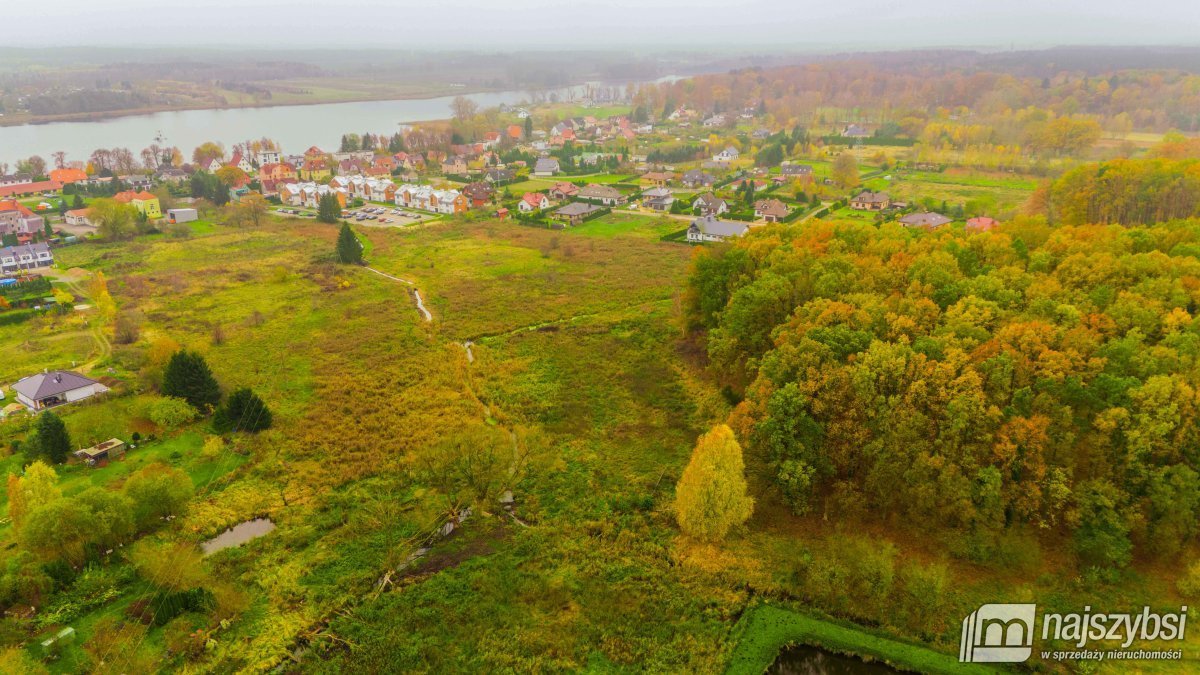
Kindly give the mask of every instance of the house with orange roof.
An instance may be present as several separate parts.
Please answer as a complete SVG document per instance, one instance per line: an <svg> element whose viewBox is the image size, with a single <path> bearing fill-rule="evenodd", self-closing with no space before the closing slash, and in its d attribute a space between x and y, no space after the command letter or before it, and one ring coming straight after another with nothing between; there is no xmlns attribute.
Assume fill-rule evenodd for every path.
<svg viewBox="0 0 1200 675"><path fill-rule="evenodd" d="M64 220L67 225L84 226L92 227L94 226L90 219L91 208L83 208L65 211Z"/></svg>
<svg viewBox="0 0 1200 675"><path fill-rule="evenodd" d="M113 198L117 202L131 205L140 213L144 214L149 219L158 219L162 217L161 206L158 198L154 194L144 191L125 191L116 194Z"/></svg>
<svg viewBox="0 0 1200 675"><path fill-rule="evenodd" d="M52 169L49 173L50 179L63 185L71 184L76 182L85 181L88 179L86 172L81 169L75 168Z"/></svg>
<svg viewBox="0 0 1200 675"><path fill-rule="evenodd" d="M19 238L32 238L32 235L42 230L44 226L44 221L42 217L35 214L28 208L15 200L0 200L0 236L14 235Z"/></svg>
<svg viewBox="0 0 1200 675"><path fill-rule="evenodd" d="M518 205L520 211L525 212L532 212L542 210L550 207L551 203L548 197L544 193L530 192L524 194Z"/></svg>
<svg viewBox="0 0 1200 675"><path fill-rule="evenodd" d="M0 199L31 196L46 193L58 193L62 188L62 184L52 180L1 186L0 187Z"/></svg>
<svg viewBox="0 0 1200 675"><path fill-rule="evenodd" d="M523 136L524 131L521 125L514 124L508 126L507 133L508 137L514 140L520 140Z"/></svg>

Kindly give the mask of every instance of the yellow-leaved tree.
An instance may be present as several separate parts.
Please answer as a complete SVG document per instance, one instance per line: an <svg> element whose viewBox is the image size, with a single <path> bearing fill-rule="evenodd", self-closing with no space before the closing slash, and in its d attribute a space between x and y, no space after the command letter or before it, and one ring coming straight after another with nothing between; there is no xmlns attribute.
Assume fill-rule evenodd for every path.
<svg viewBox="0 0 1200 675"><path fill-rule="evenodd" d="M733 432L727 425L722 424L715 427L699 439L689 462L676 488L675 512L679 526L688 535L708 541L720 540L734 527L743 524L753 512L753 499L748 496L742 452Z"/></svg>

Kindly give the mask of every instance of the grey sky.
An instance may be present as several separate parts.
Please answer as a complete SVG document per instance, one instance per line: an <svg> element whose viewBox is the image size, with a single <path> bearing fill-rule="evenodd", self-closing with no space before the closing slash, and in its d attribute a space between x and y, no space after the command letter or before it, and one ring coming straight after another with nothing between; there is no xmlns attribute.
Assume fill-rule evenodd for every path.
<svg viewBox="0 0 1200 675"><path fill-rule="evenodd" d="M299 47L451 48L455 49L597 47L789 48L800 50L847 50L934 46L993 48L1050 46L1060 44L1200 44L1200 0L988 0L680 0L342 0L49 0L45 2L1 1L0 22L7 26L4 41L9 46L61 47L65 45Z"/></svg>

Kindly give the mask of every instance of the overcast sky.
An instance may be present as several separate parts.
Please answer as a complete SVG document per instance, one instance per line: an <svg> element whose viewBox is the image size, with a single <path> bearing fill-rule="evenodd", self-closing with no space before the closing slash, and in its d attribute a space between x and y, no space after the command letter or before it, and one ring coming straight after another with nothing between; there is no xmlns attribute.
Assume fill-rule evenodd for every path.
<svg viewBox="0 0 1200 675"><path fill-rule="evenodd" d="M597 47L612 46L720 48L762 47L829 50L937 46L993 48L1050 46L1062 44L1200 44L1200 0L999 0L893 0L191 0L0 0L0 22L6 26L3 42L9 46L176 46L303 47L480 48Z"/></svg>

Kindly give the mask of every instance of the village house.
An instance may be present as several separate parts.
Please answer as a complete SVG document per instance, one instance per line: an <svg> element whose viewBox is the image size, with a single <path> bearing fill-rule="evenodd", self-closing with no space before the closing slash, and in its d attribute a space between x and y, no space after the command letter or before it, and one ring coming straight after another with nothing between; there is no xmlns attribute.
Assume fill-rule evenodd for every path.
<svg viewBox="0 0 1200 675"><path fill-rule="evenodd" d="M492 201L495 191L494 187L489 183L482 181L478 181L467 184L462 191L469 201L472 207L481 207L487 205Z"/></svg>
<svg viewBox="0 0 1200 675"><path fill-rule="evenodd" d="M253 172L254 168L251 162L240 152L235 151L226 166L237 168L248 174Z"/></svg>
<svg viewBox="0 0 1200 675"><path fill-rule="evenodd" d="M81 400L107 392L108 388L99 382L70 371L48 371L21 379L12 386L17 395L17 400L31 410L36 411Z"/></svg>
<svg viewBox="0 0 1200 675"><path fill-rule="evenodd" d="M63 185L72 184L77 182L86 181L88 177L84 170L76 168L63 168L61 169L54 169L49 172L49 177L51 181L57 182Z"/></svg>
<svg viewBox="0 0 1200 675"><path fill-rule="evenodd" d="M0 200L0 236L14 235L27 240L33 235L44 230L44 219L25 206L15 200Z"/></svg>
<svg viewBox="0 0 1200 675"><path fill-rule="evenodd" d="M0 199L5 199L17 197L25 197L51 193L56 194L61 191L62 185L55 181L50 180L46 181L31 182L7 185L0 188Z"/></svg>
<svg viewBox="0 0 1200 675"><path fill-rule="evenodd" d="M766 199L756 201L754 208L754 213L757 218L761 218L769 222L780 222L788 216L789 210L787 206L781 201L777 199Z"/></svg>
<svg viewBox="0 0 1200 675"><path fill-rule="evenodd" d="M515 175L514 170L505 168L490 168L485 173L484 180L490 183L503 183L514 180Z"/></svg>
<svg viewBox="0 0 1200 675"><path fill-rule="evenodd" d="M25 173L18 173L16 174L0 175L0 187L6 187L20 185L26 185L33 182L33 176Z"/></svg>
<svg viewBox="0 0 1200 675"><path fill-rule="evenodd" d="M330 178L332 174L328 161L323 157L318 157L314 158L306 158L299 172L299 176L302 180L309 181L318 181Z"/></svg>
<svg viewBox="0 0 1200 675"><path fill-rule="evenodd" d="M695 189L712 187L716 181L714 176L707 172L697 169L693 169L683 173L682 182L685 187Z"/></svg>
<svg viewBox="0 0 1200 675"><path fill-rule="evenodd" d="M841 134L843 137L852 138L863 138L868 137L872 134L866 128L856 124L850 124L844 128Z"/></svg>
<svg viewBox="0 0 1200 675"><path fill-rule="evenodd" d="M811 180L813 176L813 166L805 164L798 164L786 163L781 166L781 176L790 179L802 179Z"/></svg>
<svg viewBox="0 0 1200 675"><path fill-rule="evenodd" d="M523 195L518 205L519 210L525 213L539 211L550 207L551 203L548 197L544 193L530 192Z"/></svg>
<svg viewBox="0 0 1200 675"><path fill-rule="evenodd" d="M215 158L210 161L206 167L207 171L214 174L222 168L223 164L220 158Z"/></svg>
<svg viewBox="0 0 1200 675"><path fill-rule="evenodd" d="M580 191L579 186L569 182L556 182L554 186L548 191L550 197L561 201L570 199L576 196Z"/></svg>
<svg viewBox="0 0 1200 675"><path fill-rule="evenodd" d="M441 163L441 170L443 174L452 175L465 175L469 171L466 159L461 154L448 158Z"/></svg>
<svg viewBox="0 0 1200 675"><path fill-rule="evenodd" d="M608 206L612 206L625 204L627 200L623 194L618 190L610 186L595 184L589 184L582 188L577 195L579 199Z"/></svg>
<svg viewBox="0 0 1200 675"><path fill-rule="evenodd" d="M850 200L849 205L852 209L858 210L877 211L886 209L890 206L891 202L889 195L883 192L862 191Z"/></svg>
<svg viewBox="0 0 1200 675"><path fill-rule="evenodd" d="M732 146L727 146L724 150L712 156L712 160L715 162L731 162L737 160L740 156L740 152Z"/></svg>
<svg viewBox="0 0 1200 675"><path fill-rule="evenodd" d="M64 215L64 220L67 225L76 226L94 227L89 218L90 212L89 208L67 210Z"/></svg>
<svg viewBox="0 0 1200 675"><path fill-rule="evenodd" d="M281 201L289 205L312 208L318 208L320 199L328 194L334 194L342 208L346 206L348 195L344 188L333 187L312 182L286 183L279 185Z"/></svg>
<svg viewBox="0 0 1200 675"><path fill-rule="evenodd" d="M161 206L158 197L151 193L144 191L134 191L130 190L117 193L113 198L117 202L131 205L140 213L144 215L151 220L162 218Z"/></svg>
<svg viewBox="0 0 1200 675"><path fill-rule="evenodd" d="M256 153L255 158L255 163L260 167L270 164L279 164L282 160L281 152L274 150L263 150Z"/></svg>
<svg viewBox="0 0 1200 675"><path fill-rule="evenodd" d="M751 137L756 140L764 140L768 138L772 135L770 130L760 127L752 132Z"/></svg>
<svg viewBox="0 0 1200 675"><path fill-rule="evenodd" d="M909 214L899 219L899 222L906 226L913 227L919 227L929 229L935 229L951 222L952 219L934 212L921 212Z"/></svg>
<svg viewBox="0 0 1200 675"><path fill-rule="evenodd" d="M593 214L603 210L603 208L595 205L581 202L573 202L562 207L552 212L551 217L572 226L580 224Z"/></svg>
<svg viewBox="0 0 1200 675"><path fill-rule="evenodd" d="M189 179L188 173L182 169L171 167L164 167L155 172L154 176L154 180L160 183L165 183L180 184Z"/></svg>
<svg viewBox="0 0 1200 675"><path fill-rule="evenodd" d="M29 243L0 248L0 274L14 274L23 270L28 270L52 266L54 257L46 243Z"/></svg>
<svg viewBox="0 0 1200 675"><path fill-rule="evenodd" d="M658 187L665 187L675 176L673 173L652 171L644 174L639 178L642 183Z"/></svg>
<svg viewBox="0 0 1200 675"><path fill-rule="evenodd" d="M359 175L363 174L368 164L362 160L353 158L345 158L337 161L337 173L342 176Z"/></svg>
<svg viewBox="0 0 1200 675"><path fill-rule="evenodd" d="M405 184L396 189L394 201L397 205L444 214L455 214L464 212L469 209L469 202L467 197L458 191L454 190L437 190L430 186L425 185Z"/></svg>
<svg viewBox="0 0 1200 675"><path fill-rule="evenodd" d="M259 179L262 189L262 193L267 196L279 194L279 186L285 183L297 181L296 170L288 163L268 163L261 166L259 170Z"/></svg>
<svg viewBox="0 0 1200 675"><path fill-rule="evenodd" d="M992 218L984 216L978 216L967 220L965 226L965 230L969 232L986 232L990 231L999 225L998 221Z"/></svg>
<svg viewBox="0 0 1200 675"><path fill-rule="evenodd" d="M716 114L702 121L702 127L711 128L723 126L726 122L726 117L722 114Z"/></svg>
<svg viewBox="0 0 1200 675"><path fill-rule="evenodd" d="M542 157L537 160L534 169L533 174L537 176L552 176L560 172L560 165L558 159L550 157Z"/></svg>
<svg viewBox="0 0 1200 675"><path fill-rule="evenodd" d="M666 188L660 187L645 191L642 195L642 205L646 208L656 211L663 212L669 211L676 200L670 190Z"/></svg>
<svg viewBox="0 0 1200 675"><path fill-rule="evenodd" d="M694 211L698 211L700 215L719 215L728 212L729 208L727 202L711 193L700 194L693 202L692 207Z"/></svg>
<svg viewBox="0 0 1200 675"><path fill-rule="evenodd" d="M687 231L686 237L689 242L698 243L702 242L723 241L731 238L743 236L749 228L746 222L732 221L719 219L714 216L703 216L692 221Z"/></svg>

